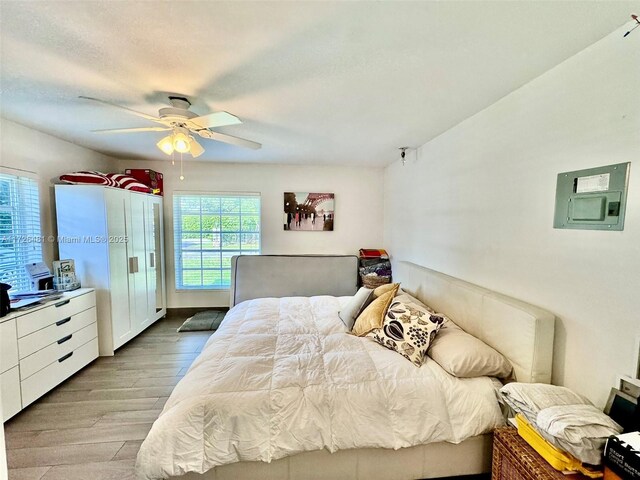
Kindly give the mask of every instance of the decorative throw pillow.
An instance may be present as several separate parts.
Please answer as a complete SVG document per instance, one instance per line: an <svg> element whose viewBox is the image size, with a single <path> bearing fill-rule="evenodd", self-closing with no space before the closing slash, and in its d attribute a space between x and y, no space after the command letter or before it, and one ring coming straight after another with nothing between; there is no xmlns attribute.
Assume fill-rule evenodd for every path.
<svg viewBox="0 0 640 480"><path fill-rule="evenodd" d="M338 313L340 318L348 329L350 331L353 327L356 319L362 311L371 301L373 290L365 287L361 287L352 298Z"/></svg>
<svg viewBox="0 0 640 480"><path fill-rule="evenodd" d="M429 314L398 301L394 301L387 311L382 328L376 329L366 335L385 347L397 352L419 367L424 363L429 346L435 337L444 321L444 317L436 314Z"/></svg>
<svg viewBox="0 0 640 480"><path fill-rule="evenodd" d="M513 374L513 367L503 355L479 339L471 335L449 320L432 343L427 354L440 365L445 371L454 376L462 378L470 378L484 376L488 376L500 378L510 378Z"/></svg>
<svg viewBox="0 0 640 480"><path fill-rule="evenodd" d="M358 336L364 336L371 331L381 327L384 321L388 309L394 298L397 287L396 288L380 296L368 305L357 318L353 327L352 333Z"/></svg>
<svg viewBox="0 0 640 480"><path fill-rule="evenodd" d="M62 175L58 178L63 182L71 184L89 184L111 186L117 186L116 182L103 173L95 171L77 171L79 172L70 173Z"/></svg>
<svg viewBox="0 0 640 480"><path fill-rule="evenodd" d="M388 292L394 289L396 293L399 288L400 284L398 283L388 283L390 284L385 284L378 287L373 290L373 299L375 299Z"/></svg>
<svg viewBox="0 0 640 480"><path fill-rule="evenodd" d="M105 175L115 182L118 187L128 190L140 192L145 193L152 193L152 188L142 183L138 180L131 176L123 174L115 173L109 173Z"/></svg>

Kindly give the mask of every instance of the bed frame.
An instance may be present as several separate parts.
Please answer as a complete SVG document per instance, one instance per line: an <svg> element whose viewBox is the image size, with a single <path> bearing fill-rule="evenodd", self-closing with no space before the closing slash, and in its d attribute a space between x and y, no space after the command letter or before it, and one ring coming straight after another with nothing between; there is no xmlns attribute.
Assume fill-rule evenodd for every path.
<svg viewBox="0 0 640 480"><path fill-rule="evenodd" d="M402 288L438 311L447 315L463 328L505 355L513 363L517 381L550 383L555 319L553 314L523 302L409 262L394 262L394 281L401 282ZM475 474L489 472L491 467L492 439L490 433L470 438L459 444L440 442L397 450L381 449L354 449L330 453L326 450L306 452L271 462L241 462L215 468L202 475L190 473L179 477L171 477L177 480L327 480L406 480ZM301 295L300 268L318 267L326 257L330 269L338 268L357 279L357 268L351 257L258 256L234 257L232 285L232 306L243 300L268 296L284 296ZM309 296L313 292L324 293L335 286L336 278L332 275L306 275L304 282L304 292ZM264 281L255 282L256 272L275 272L278 283L273 295L264 295ZM344 288L352 293L338 293L344 295L352 295L355 288L349 279Z"/></svg>

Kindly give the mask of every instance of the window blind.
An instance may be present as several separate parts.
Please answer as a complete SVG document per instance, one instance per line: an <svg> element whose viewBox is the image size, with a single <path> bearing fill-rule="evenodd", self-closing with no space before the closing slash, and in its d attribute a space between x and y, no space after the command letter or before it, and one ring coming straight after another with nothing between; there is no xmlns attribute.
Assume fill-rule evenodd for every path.
<svg viewBox="0 0 640 480"><path fill-rule="evenodd" d="M231 258L235 255L260 254L261 248L260 222L261 204L260 194L175 193L173 197L174 245L176 284L176 290L207 289L226 289L230 287L231 275Z"/></svg>
<svg viewBox="0 0 640 480"><path fill-rule="evenodd" d="M42 242L40 218L40 209L38 185L37 181L31 178L10 174L3 171L0 175L0 282L12 285L11 294L31 290L30 280L25 268L26 264L42 261Z"/></svg>

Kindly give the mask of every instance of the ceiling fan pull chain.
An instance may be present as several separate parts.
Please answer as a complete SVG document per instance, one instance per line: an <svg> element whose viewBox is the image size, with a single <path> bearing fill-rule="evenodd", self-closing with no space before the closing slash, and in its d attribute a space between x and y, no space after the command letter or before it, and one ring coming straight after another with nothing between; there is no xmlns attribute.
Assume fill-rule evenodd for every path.
<svg viewBox="0 0 640 480"><path fill-rule="evenodd" d="M180 153L180 179L181 181L184 180L183 169L183 155L184 154Z"/></svg>

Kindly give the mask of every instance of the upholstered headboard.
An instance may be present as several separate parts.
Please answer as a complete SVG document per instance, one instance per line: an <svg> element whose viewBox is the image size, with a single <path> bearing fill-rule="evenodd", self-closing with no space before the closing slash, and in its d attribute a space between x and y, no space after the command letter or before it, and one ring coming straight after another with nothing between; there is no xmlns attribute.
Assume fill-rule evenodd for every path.
<svg viewBox="0 0 640 480"><path fill-rule="evenodd" d="M500 352L508 358L514 367L517 381L550 383L553 349L555 316L547 311L518 300L409 262L400 261L393 263L393 280L401 283L402 288L439 312L445 314L466 331L480 339Z"/></svg>
<svg viewBox="0 0 640 480"><path fill-rule="evenodd" d="M355 295L358 283L358 258L354 255L242 255L232 257L232 269L230 306L233 306L243 301L257 298L274 297L327 295L338 296Z"/></svg>

